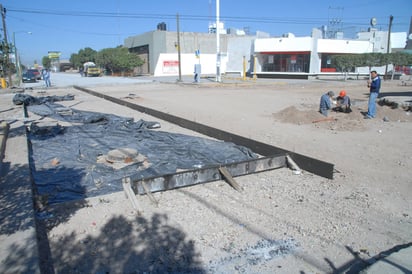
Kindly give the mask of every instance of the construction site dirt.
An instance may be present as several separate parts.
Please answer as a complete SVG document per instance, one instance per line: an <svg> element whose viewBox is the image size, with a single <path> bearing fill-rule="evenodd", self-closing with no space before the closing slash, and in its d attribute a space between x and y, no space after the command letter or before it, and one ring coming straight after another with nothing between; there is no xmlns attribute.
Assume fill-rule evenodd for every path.
<svg viewBox="0 0 412 274"><path fill-rule="evenodd" d="M96 92L159 111L333 164L333 180L303 170L299 174L288 168L282 168L236 177L240 190L235 189L223 180L165 191L136 196L137 204L133 204L123 190L73 202L48 204L46 199L38 202L36 214L40 244L41 270L59 273L325 273L358 272L376 261L383 252L412 242L412 138L412 114L398 105L378 106L376 119L363 119L362 112L367 110L368 91L365 81L351 80L344 81L300 80L293 81L268 80L225 83L202 82L198 84L154 82L141 84L101 85L87 87ZM72 87L56 87L45 90L41 88L24 91L32 97L74 95L74 100L58 102L64 107L82 111L112 115L160 123L162 131L196 137L209 138L199 133L81 91ZM51 118L41 117L29 111L29 117L24 119L22 107L13 105L12 94L1 94L1 120L10 122L11 132L7 142L12 142L24 128L34 122L56 122ZM352 99L352 113L330 113L331 119L325 119L318 111L320 95L332 89L337 94L343 88ZM412 100L412 90L398 81L383 81L381 96L407 102ZM54 155L49 155L52 165L64 165L57 150ZM12 163L11 148L7 146L3 161ZM15 157L27 157L27 151L14 149Z"/></svg>

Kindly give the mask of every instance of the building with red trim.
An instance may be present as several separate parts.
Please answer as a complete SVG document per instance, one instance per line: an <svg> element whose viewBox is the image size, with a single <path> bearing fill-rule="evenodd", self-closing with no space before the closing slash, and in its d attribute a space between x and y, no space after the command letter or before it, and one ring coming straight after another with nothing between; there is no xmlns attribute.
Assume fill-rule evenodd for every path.
<svg viewBox="0 0 412 274"><path fill-rule="evenodd" d="M366 32L358 33L357 39L324 39L321 29L313 29L311 36L303 37L296 37L292 34L287 34L280 37L271 37L266 34L259 33L254 36L225 33L220 35L220 44L221 48L220 57L221 64L220 68L222 74L236 73L242 75L244 71L250 76L255 75L259 78L283 78L306 79L324 76L338 76L342 75L332 64L333 55L350 54L357 54L377 52L386 53L405 48L407 37L406 32L391 33L390 46L388 51L388 32L371 28ZM125 46L129 48L129 52L134 52L146 61L142 72L157 76L168 75L178 75L179 67L183 76L193 74L193 68L195 64L202 64L202 75L216 75L216 35L208 33L181 32L179 37L180 45L177 45L177 33L164 30L157 30L140 35L129 37L125 40ZM356 68L351 73L357 75L368 74L369 68ZM384 68L374 68L380 73L384 73ZM180 49L180 66L179 66L178 53Z"/></svg>
<svg viewBox="0 0 412 274"><path fill-rule="evenodd" d="M321 31L317 29L313 29L312 36L304 37L295 37L292 33L282 37L272 38L255 39L254 44L254 52L256 63L256 73L258 77L265 78L299 78L306 79L323 75L329 75L340 74L333 65L331 60L334 55L350 54L357 54L377 52L385 53L388 52L387 45L388 37L388 32L378 31L373 29L368 32L358 34L358 39L323 39ZM403 49L406 44L406 32L404 33L392 33L389 52L399 49ZM361 67L355 69L352 73L357 75L360 74L367 74L369 70ZM378 70L381 68L374 68Z"/></svg>

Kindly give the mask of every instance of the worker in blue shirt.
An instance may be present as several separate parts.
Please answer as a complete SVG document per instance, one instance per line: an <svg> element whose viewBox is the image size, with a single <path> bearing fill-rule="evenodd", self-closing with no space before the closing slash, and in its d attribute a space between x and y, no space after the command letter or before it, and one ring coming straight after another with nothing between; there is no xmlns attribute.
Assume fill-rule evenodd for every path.
<svg viewBox="0 0 412 274"><path fill-rule="evenodd" d="M332 91L328 91L328 92L322 95L320 101L320 103L319 112L325 116L328 116L328 112L331 108L331 98L333 98L334 94L334 92Z"/></svg>
<svg viewBox="0 0 412 274"><path fill-rule="evenodd" d="M371 80L368 80L368 86L370 89L369 99L368 104L368 111L364 117L366 119L370 119L375 117L376 115L376 100L379 94L381 85L381 80L376 71L374 70L375 71L371 71L370 76L371 74Z"/></svg>

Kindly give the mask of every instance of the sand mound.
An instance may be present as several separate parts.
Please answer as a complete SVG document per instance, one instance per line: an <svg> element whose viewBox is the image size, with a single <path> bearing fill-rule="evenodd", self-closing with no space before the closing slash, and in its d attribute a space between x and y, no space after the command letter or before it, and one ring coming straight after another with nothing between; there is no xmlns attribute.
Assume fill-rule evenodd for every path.
<svg viewBox="0 0 412 274"><path fill-rule="evenodd" d="M347 114L346 113L330 112L328 117L323 116L317 111L312 109L310 110L298 110L295 106L291 106L273 114L274 120L284 123L288 123L300 125L311 124L318 128L325 128L333 130L349 131L354 130L365 130L365 123L361 109L355 108L351 113ZM377 106L377 115L376 120L380 120L386 122L412 122L412 114L401 109L394 109L387 106Z"/></svg>
<svg viewBox="0 0 412 274"><path fill-rule="evenodd" d="M304 110L306 111L299 110L294 106L290 106L278 112L273 114L274 117L277 121L285 123L300 124L309 124L315 121L325 118L324 116L317 111L313 110Z"/></svg>

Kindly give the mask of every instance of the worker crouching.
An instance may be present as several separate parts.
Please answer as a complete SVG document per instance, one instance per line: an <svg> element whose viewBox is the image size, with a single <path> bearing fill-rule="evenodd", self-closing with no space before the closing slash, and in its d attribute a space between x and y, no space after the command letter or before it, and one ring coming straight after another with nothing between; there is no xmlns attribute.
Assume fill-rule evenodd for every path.
<svg viewBox="0 0 412 274"><path fill-rule="evenodd" d="M333 91L328 91L328 92L322 95L320 100L320 104L319 111L322 115L327 116L328 116L328 113L331 108L332 103L331 102L332 97L333 99L334 93Z"/></svg>
<svg viewBox="0 0 412 274"><path fill-rule="evenodd" d="M333 111L339 112L348 113L352 112L351 107L350 97L347 95L345 90L341 90L343 91L340 91L339 95L336 99L336 107L333 108Z"/></svg>

